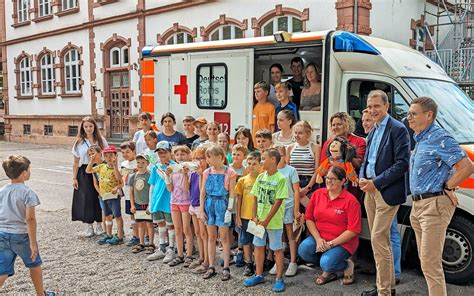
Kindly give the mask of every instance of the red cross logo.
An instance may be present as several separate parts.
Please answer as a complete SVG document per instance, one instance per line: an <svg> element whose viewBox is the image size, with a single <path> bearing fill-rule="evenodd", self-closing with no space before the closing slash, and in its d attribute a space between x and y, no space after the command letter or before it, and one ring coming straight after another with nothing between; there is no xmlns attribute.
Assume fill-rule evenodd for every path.
<svg viewBox="0 0 474 296"><path fill-rule="evenodd" d="M180 104L187 104L188 85L187 84L187 76L185 75L181 75L180 78L180 84L178 85L174 85L174 94L179 95L180 95Z"/></svg>

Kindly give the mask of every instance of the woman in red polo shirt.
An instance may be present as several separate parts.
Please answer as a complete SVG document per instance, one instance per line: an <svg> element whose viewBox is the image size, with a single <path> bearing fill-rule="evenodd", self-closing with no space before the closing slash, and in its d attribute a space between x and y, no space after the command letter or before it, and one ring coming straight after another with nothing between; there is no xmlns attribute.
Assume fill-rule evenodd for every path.
<svg viewBox="0 0 474 296"><path fill-rule="evenodd" d="M320 266L323 272L315 279L316 284L321 285L337 279L336 272L344 272L343 285L353 284L354 263L349 258L356 251L358 244L358 235L361 230L361 214L360 205L354 196L344 189L343 186L346 181L346 176L345 172L342 168L333 166L329 170L326 177L326 188L318 189L312 196L305 213L306 225L311 235L302 241L298 249L298 253L301 258L306 261Z"/></svg>

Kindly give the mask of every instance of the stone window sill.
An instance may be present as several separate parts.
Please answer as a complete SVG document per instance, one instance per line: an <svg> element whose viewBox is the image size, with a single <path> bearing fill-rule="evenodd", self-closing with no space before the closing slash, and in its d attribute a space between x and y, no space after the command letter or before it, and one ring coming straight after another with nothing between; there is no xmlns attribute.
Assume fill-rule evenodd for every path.
<svg viewBox="0 0 474 296"><path fill-rule="evenodd" d="M53 15L51 14L49 15L43 16L32 19L32 21L36 23L48 20L53 19Z"/></svg>
<svg viewBox="0 0 474 296"><path fill-rule="evenodd" d="M26 100L33 99L33 95L29 96L16 96L14 97L18 100Z"/></svg>
<svg viewBox="0 0 474 296"><path fill-rule="evenodd" d="M40 99L55 99L56 97L56 95L54 94L50 94L46 95L38 95L37 98Z"/></svg>
<svg viewBox="0 0 474 296"><path fill-rule="evenodd" d="M24 22L12 24L11 26L14 28L16 28L26 26L31 24L31 21L29 20Z"/></svg>
<svg viewBox="0 0 474 296"><path fill-rule="evenodd" d="M79 7L74 7L76 8L73 8L66 10L61 11L56 13L57 16L60 17L76 13L80 12L79 11Z"/></svg>
<svg viewBox="0 0 474 296"><path fill-rule="evenodd" d="M78 92L80 93L64 93L59 95L60 97L65 98L78 98L82 97L82 92Z"/></svg>

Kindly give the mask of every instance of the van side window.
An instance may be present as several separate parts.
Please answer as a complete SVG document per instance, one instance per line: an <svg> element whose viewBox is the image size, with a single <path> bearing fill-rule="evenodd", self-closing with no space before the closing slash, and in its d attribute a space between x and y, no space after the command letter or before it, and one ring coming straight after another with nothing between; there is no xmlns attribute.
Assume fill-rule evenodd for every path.
<svg viewBox="0 0 474 296"><path fill-rule="evenodd" d="M215 64L201 64L197 67L196 80L197 85L196 90L197 97L196 97L198 109L222 109L226 108L227 102L227 89L228 83L227 66L223 63L217 63Z"/></svg>
<svg viewBox="0 0 474 296"><path fill-rule="evenodd" d="M349 80L348 95L348 111L351 116L356 122L356 127L355 134L364 137L366 136L363 130L361 122L362 112L367 106L367 98L370 91L377 89L382 90L387 93L390 105L389 114L399 121L403 121L408 111L408 105L398 90L393 86L384 82L364 80Z"/></svg>

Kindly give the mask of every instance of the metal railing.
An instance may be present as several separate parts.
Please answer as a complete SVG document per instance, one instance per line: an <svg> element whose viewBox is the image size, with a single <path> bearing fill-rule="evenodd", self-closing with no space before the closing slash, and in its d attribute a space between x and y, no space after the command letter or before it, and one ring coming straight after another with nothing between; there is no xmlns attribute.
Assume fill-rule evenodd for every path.
<svg viewBox="0 0 474 296"><path fill-rule="evenodd" d="M466 82L474 82L474 68L472 64L474 60L474 47L469 47L467 48L461 48L456 50L450 49L444 49L428 51L425 52L425 55L432 60L440 65L447 73L452 79L459 83Z"/></svg>

